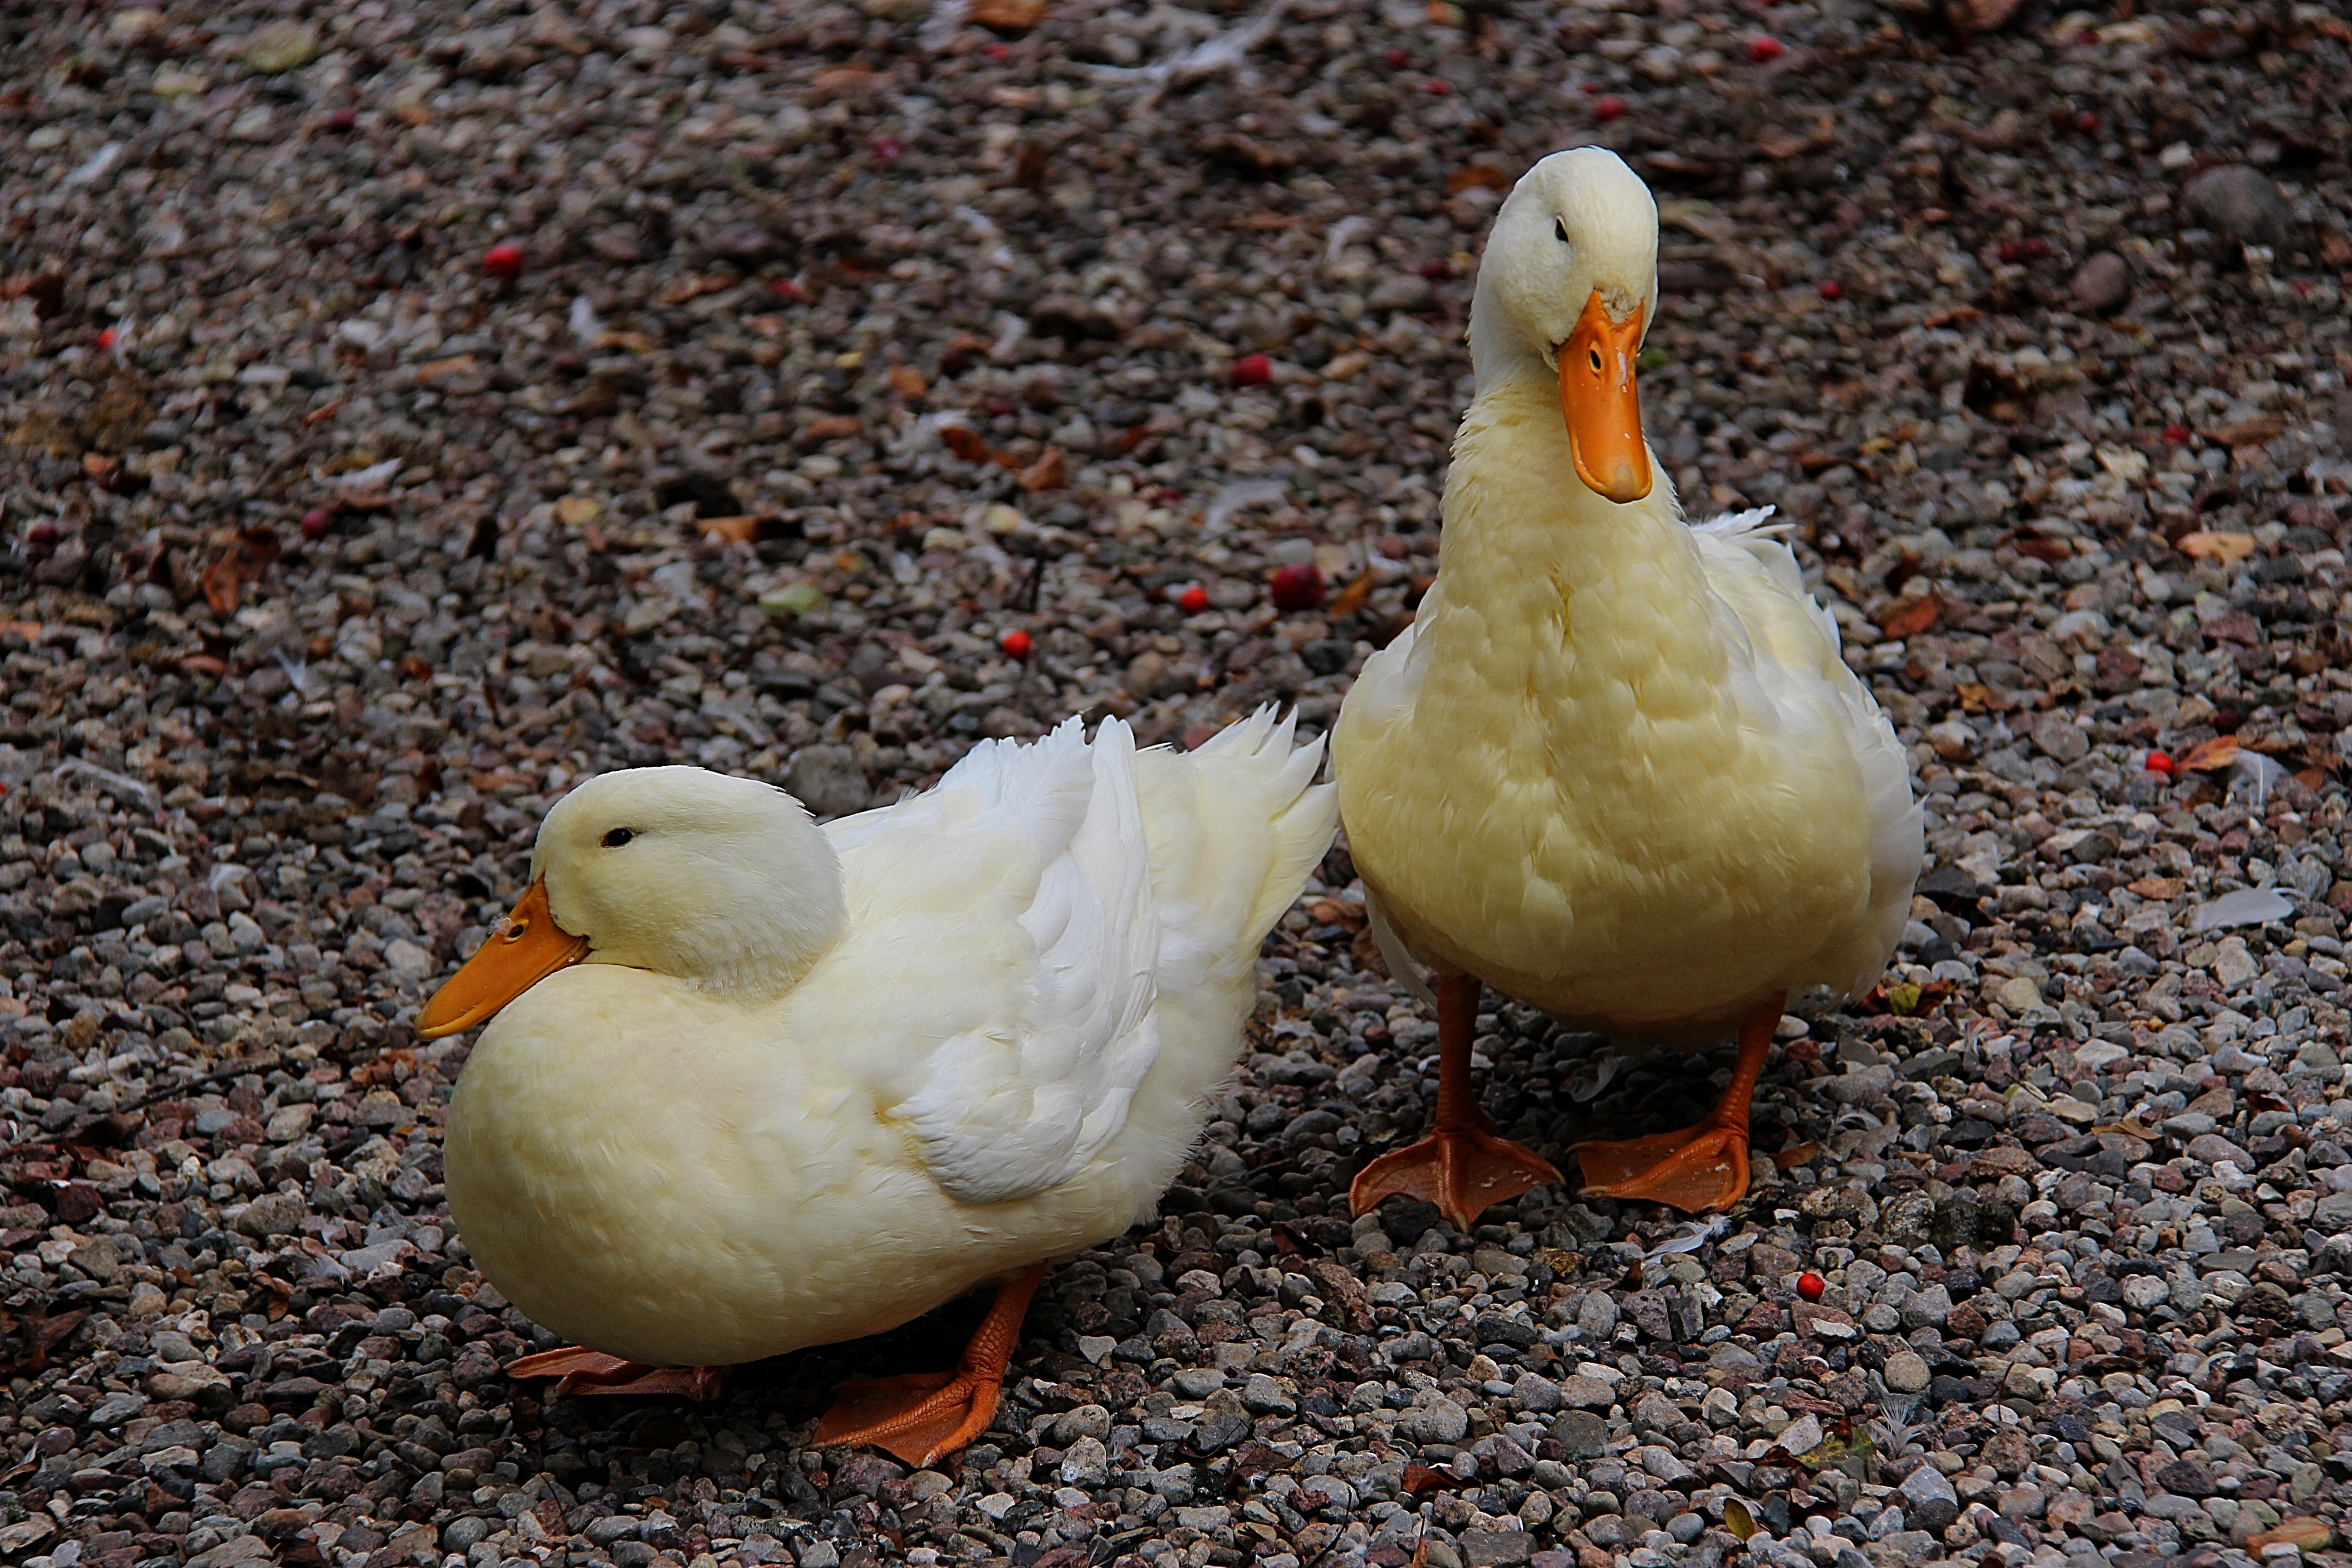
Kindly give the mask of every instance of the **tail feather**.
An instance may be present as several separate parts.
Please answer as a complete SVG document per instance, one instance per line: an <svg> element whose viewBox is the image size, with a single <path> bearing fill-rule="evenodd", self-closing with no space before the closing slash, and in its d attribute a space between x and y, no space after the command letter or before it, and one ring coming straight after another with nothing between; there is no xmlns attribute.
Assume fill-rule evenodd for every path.
<svg viewBox="0 0 2352 1568"><path fill-rule="evenodd" d="M1207 981L1213 970L1254 964L1256 944L1296 900L1304 882L1328 851L1337 827L1336 787L1312 784L1322 763L1322 742L1295 742L1295 715L1280 718L1267 706L1188 754L1155 748L1136 756L1136 776L1151 850L1154 895L1163 924L1162 986Z"/></svg>

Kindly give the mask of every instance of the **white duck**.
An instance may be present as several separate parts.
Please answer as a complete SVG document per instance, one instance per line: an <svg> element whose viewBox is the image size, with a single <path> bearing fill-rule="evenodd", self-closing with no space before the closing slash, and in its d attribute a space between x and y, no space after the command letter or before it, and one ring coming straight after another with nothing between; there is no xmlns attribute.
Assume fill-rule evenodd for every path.
<svg viewBox="0 0 2352 1568"><path fill-rule="evenodd" d="M1613 153L1590 147L1548 156L1526 174L1499 210L1478 277L1469 333L1476 381L1444 490L1442 567L1410 631L1366 663L1332 736L1343 822L1392 966L1412 984L1433 970L1443 1065L1432 1136L1367 1166L1350 1194L1359 1214L1398 1191L1434 1200L1464 1228L1488 1205L1559 1178L1547 1161L1498 1137L1469 1089L1470 1048L1482 982L1582 1026L1692 1049L1738 1031L1738 1066L1715 1113L1694 1128L1577 1150L1592 1191L1697 1209L1728 1205L1747 1190L1748 1101L1789 993L1821 984L1852 994L1874 983L1903 929L1923 846L1905 758L1887 722L1841 658L1835 625L1804 590L1795 558L1754 513L1690 528L1642 438L1634 365L1656 299L1657 212L1647 188Z"/></svg>
<svg viewBox="0 0 2352 1568"><path fill-rule="evenodd" d="M509 919L430 1001L418 1032L436 1037L492 1018L462 1072L446 1129L446 1170L450 1210L484 1276L536 1321L587 1347L525 1358L509 1370L612 1393L715 1393L723 1366L885 1331L992 1281L999 1297L956 1371L850 1384L817 1431L820 1441L872 1442L922 1465L984 1431L1042 1260L1100 1243L1150 1215L1199 1132L1204 1095L1231 1068L1255 994L1257 945L1327 849L1336 825L1332 786L1313 786L1321 752L1265 710L1189 754L1136 750L1126 725L1108 721L1090 745L1074 719L1036 744L982 743L928 794L819 828L793 796L763 784L682 766L625 771L583 783L548 813L536 841L532 885Z"/></svg>

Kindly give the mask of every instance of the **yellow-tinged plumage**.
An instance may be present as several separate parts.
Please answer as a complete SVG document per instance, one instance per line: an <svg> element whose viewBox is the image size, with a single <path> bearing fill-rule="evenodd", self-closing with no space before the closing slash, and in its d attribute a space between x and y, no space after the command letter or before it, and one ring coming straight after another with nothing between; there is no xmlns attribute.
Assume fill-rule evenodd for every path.
<svg viewBox="0 0 2352 1568"><path fill-rule="evenodd" d="M1264 711L1190 754L1136 750L1115 720L1089 745L1074 721L1035 745L985 742L928 794L819 829L793 798L769 786L688 768L642 769L590 781L558 804L542 826L534 858L543 901L517 910L523 930L494 936L427 1010L428 1028L456 1027L503 1002L467 1063L451 1109L445 1159L451 1212L483 1275L541 1324L643 1368L719 1366L882 1331L988 1282L1117 1235L1150 1213L1199 1132L1204 1094L1230 1069L1254 995L1257 946L1329 844L1334 792L1312 784L1321 751ZM551 972L499 955L500 942L564 944ZM493 982L503 961L528 988L509 1001ZM931 1453L938 1432L899 1451Z"/></svg>
<svg viewBox="0 0 2352 1568"><path fill-rule="evenodd" d="M1805 591L1791 554L1754 515L1687 526L1668 481L1638 474L1615 501L1583 479L1571 432L1590 460L1596 416L1569 381L1580 310L1637 334L1654 310L1655 211L1646 190L1613 154L1589 148L1544 159L1501 208L1482 268L1471 329L1478 392L1462 423L1444 497L1441 569L1409 632L1368 661L1332 736L1343 824L1381 931L1405 976L1470 976L1579 1025L1673 1044L1705 1045L1801 987L1868 988L1899 938L1919 861L1922 832L1903 754L1885 720L1840 657L1834 626ZM1621 390L1639 443L1630 359Z"/></svg>

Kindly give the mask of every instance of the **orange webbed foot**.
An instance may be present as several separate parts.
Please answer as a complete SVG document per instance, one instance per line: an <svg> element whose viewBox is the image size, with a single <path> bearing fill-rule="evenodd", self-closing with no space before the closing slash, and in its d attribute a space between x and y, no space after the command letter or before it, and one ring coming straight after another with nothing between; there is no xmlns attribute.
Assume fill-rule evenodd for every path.
<svg viewBox="0 0 2352 1568"><path fill-rule="evenodd" d="M1433 1203L1458 1231L1466 1234L1485 1209L1517 1196L1536 1186L1559 1184L1561 1178L1556 1167L1528 1149L1498 1135L1483 1113L1476 1120L1484 1125L1443 1127L1421 1142L1381 1156L1366 1166L1352 1182L1349 1199L1354 1214L1369 1214L1389 1196L1401 1194Z"/></svg>
<svg viewBox="0 0 2352 1568"><path fill-rule="evenodd" d="M1000 1401L1002 1373L993 1376L958 1371L851 1381L841 1384L836 1401L821 1420L812 1440L817 1444L878 1447L918 1468L928 1468L939 1458L966 1447L988 1428Z"/></svg>
<svg viewBox="0 0 2352 1568"><path fill-rule="evenodd" d="M1659 1202L1690 1214L1730 1207L1747 1194L1749 1177L1748 1130L1727 1127L1710 1121L1686 1129L1625 1141L1581 1142L1572 1147L1585 1179L1584 1193L1611 1198Z"/></svg>
<svg viewBox="0 0 2352 1568"><path fill-rule="evenodd" d="M504 1370L510 1379L554 1377L560 1380L551 1393L553 1396L622 1394L636 1396L680 1396L699 1401L716 1400L724 1392L725 1367L656 1367L574 1346L518 1358Z"/></svg>

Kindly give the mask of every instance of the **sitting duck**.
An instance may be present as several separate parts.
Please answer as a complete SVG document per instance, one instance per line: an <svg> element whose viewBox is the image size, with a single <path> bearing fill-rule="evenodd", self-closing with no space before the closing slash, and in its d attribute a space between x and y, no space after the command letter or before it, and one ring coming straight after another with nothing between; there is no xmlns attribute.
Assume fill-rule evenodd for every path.
<svg viewBox="0 0 2352 1568"><path fill-rule="evenodd" d="M1332 786L1314 784L1322 749L1264 710L1189 753L1137 749L1126 724L1107 721L1090 743L1074 719L1038 742L982 742L928 793L820 827L794 797L770 784L681 765L616 772L583 783L548 812L536 839L530 886L508 919L435 994L417 1023L428 1039L488 1024L462 1070L447 1123L445 1165L450 1211L485 1279L572 1347L521 1358L510 1374L562 1377L560 1392L715 1395L725 1366L886 1331L987 1284L995 1302L955 1369L847 1384L816 1432L818 1441L877 1445L919 1467L986 1430L1028 1301L1049 1259L1100 1243L1150 1217L1202 1128L1205 1095L1232 1068L1255 994L1257 948L1327 850L1336 825Z"/></svg>

